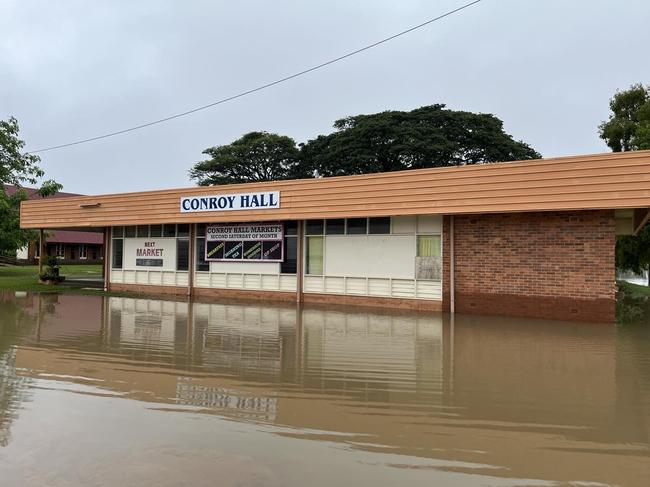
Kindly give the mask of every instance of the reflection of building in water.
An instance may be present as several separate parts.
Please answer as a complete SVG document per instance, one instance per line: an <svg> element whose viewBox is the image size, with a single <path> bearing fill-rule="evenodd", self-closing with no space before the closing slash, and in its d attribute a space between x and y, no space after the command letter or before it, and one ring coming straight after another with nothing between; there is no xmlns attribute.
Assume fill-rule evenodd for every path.
<svg viewBox="0 0 650 487"><path fill-rule="evenodd" d="M255 419L265 421L272 421L276 420L277 398L248 395L242 395L238 390L206 386L194 383L190 380L179 379L177 383L177 402L182 405L233 411L238 418Z"/></svg>
<svg viewBox="0 0 650 487"><path fill-rule="evenodd" d="M204 366L220 368L226 368L232 373L239 375L260 374L266 376L276 376L280 372L283 353L282 328L294 329L296 320L295 310L281 307L268 307L237 305L207 304L195 303L193 307L193 323L192 346L196 358Z"/></svg>
<svg viewBox="0 0 650 487"><path fill-rule="evenodd" d="M371 400L387 400L423 402L441 394L443 377L442 345L443 328L441 315L425 315L357 312L345 312L334 310L302 310L289 306L262 306L239 304L214 304L177 302L110 297L108 301L108 338L110 345L123 351L130 350L132 356L146 356L151 359L174 347L176 365L186 364L193 371L216 373L223 377L237 377L262 384L289 383L308 389L321 389ZM224 380L194 378L186 380L180 378L174 394L180 403L207 407L222 403L228 395L239 398L228 405L249 403L238 399L253 397L262 404L266 395L229 392L224 396Z"/></svg>
<svg viewBox="0 0 650 487"><path fill-rule="evenodd" d="M128 398L178 406L190 406L229 418L269 422L293 429L291 435L345 442L355 448L379 449L384 452L464 461L504 467L497 475L555 479L602 479L613 485L631 485L623 481L641 470L639 458L647 453L650 394L650 362L643 348L650 340L620 336L622 332L612 327L458 315L452 321L438 314L374 313L328 309L154 301L123 298L88 298L87 305L62 296L36 340L18 346L16 360L22 374L95 384ZM610 466L618 461L624 465L614 472Z"/></svg>
<svg viewBox="0 0 650 487"><path fill-rule="evenodd" d="M182 334L178 338L182 343L186 340L184 331L188 316L188 304L183 302L139 299L109 298L110 316L110 325L112 329L119 322L119 340L121 344L155 344L155 348L172 348L177 341L177 335Z"/></svg>
<svg viewBox="0 0 650 487"><path fill-rule="evenodd" d="M408 315L357 313L333 311L305 310L303 314L304 352L303 370L305 385L310 387L332 389L359 394L367 399L396 399L402 394L424 392L420 385L426 384L426 392L438 395L441 391L443 369L442 352L443 329L441 316Z"/></svg>

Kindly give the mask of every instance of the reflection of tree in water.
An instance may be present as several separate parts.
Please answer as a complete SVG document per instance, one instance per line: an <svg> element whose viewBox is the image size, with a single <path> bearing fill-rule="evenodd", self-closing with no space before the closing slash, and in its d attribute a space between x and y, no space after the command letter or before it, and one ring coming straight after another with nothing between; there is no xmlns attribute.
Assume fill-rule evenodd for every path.
<svg viewBox="0 0 650 487"><path fill-rule="evenodd" d="M33 331L38 322L39 316L39 310L28 311L29 298L17 300L13 293L0 293L0 446L5 446L9 443L10 435L10 427L13 421L17 416L22 403L29 399L28 383L31 379L19 376L16 372L16 344L20 339ZM40 310L41 315L48 312ZM42 308L49 309L47 305ZM34 298L38 303L38 297Z"/></svg>
<svg viewBox="0 0 650 487"><path fill-rule="evenodd" d="M23 402L28 399L27 394L27 383L30 379L25 377L21 377L16 374L15 361L16 350L12 347L0 355L0 446L8 446L10 435L9 429L12 422L17 416L17 412Z"/></svg>

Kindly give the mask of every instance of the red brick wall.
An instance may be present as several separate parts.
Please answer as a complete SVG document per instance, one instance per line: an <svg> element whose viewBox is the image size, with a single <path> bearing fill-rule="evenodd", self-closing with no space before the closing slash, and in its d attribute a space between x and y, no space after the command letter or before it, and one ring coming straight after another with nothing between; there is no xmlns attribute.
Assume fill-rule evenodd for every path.
<svg viewBox="0 0 650 487"><path fill-rule="evenodd" d="M455 277L455 304L457 312L483 313L592 321L613 321L615 293L615 223L613 210L471 215L454 217ZM449 236L445 240L445 277L449 278ZM448 286L442 289L448 303L449 293ZM449 230L449 218L445 218L445 230Z"/></svg>

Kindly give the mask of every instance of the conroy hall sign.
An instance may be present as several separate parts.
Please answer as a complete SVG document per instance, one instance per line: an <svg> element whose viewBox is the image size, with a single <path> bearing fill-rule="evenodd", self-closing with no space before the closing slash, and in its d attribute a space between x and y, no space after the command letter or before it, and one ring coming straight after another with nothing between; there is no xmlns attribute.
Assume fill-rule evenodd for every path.
<svg viewBox="0 0 650 487"><path fill-rule="evenodd" d="M267 192L260 192L203 196L198 196L182 197L180 200L180 208L182 213L214 211L251 210L260 209L276 209L280 208L280 191L269 191Z"/></svg>

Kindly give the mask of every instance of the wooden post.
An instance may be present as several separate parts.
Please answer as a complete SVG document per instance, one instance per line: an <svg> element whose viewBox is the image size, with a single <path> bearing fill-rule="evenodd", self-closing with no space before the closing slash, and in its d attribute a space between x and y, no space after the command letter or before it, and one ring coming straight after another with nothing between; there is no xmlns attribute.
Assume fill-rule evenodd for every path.
<svg viewBox="0 0 650 487"><path fill-rule="evenodd" d="M104 227L103 252L103 266L104 290L106 292L110 291L110 279L111 259L112 227Z"/></svg>
<svg viewBox="0 0 650 487"><path fill-rule="evenodd" d="M191 298L193 293L195 268L196 266L195 260L196 232L196 224L190 224L189 239L189 252L188 279L188 283L187 296ZM191 302L189 305L191 306Z"/></svg>
<svg viewBox="0 0 650 487"><path fill-rule="evenodd" d="M304 220L299 220L297 227L297 255L296 286L296 302L300 304L303 302L303 287L304 265Z"/></svg>
<svg viewBox="0 0 650 487"><path fill-rule="evenodd" d="M39 229L39 275L43 273L44 253L44 231L43 229Z"/></svg>
<svg viewBox="0 0 650 487"><path fill-rule="evenodd" d="M450 264L450 313L453 315L455 312L455 268L454 227L454 215L451 215L450 218L450 240L449 238L450 246L449 252Z"/></svg>

